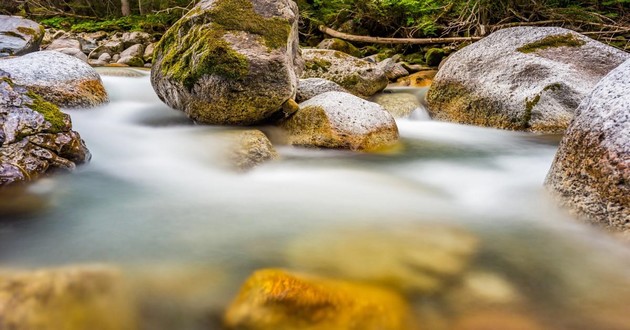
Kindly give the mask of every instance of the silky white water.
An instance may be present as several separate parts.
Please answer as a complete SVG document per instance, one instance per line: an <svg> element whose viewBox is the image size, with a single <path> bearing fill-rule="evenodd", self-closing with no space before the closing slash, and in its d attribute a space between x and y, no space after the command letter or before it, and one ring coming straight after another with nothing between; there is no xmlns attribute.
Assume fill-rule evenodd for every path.
<svg viewBox="0 0 630 330"><path fill-rule="evenodd" d="M287 267L282 257L287 243L319 232L360 229L376 225L384 228L426 223L444 223L464 228L480 238L484 250L479 262L527 287L532 297L549 301L546 318L562 315L569 319L573 307L557 303L566 300L596 301L600 308L630 301L630 255L627 247L602 233L574 221L549 198L542 184L556 152L558 138L431 121L418 109L411 119L397 120L403 145L400 151L381 154L363 154L334 150L319 150L277 145L281 157L244 174L219 165L216 132L226 128L194 125L182 113L169 109L154 95L148 76L136 77L102 77L112 102L93 109L69 110L75 130L81 134L93 156L92 161L69 175L46 178L29 189L49 204L41 211L4 217L0 222L0 261L3 266L32 268L87 263L110 263L125 268L140 265L174 265L181 268L199 265L227 270L230 275L229 288L236 288L251 271L262 267ZM613 325L599 324L599 329L618 329ZM607 292L593 299L591 292ZM593 329L591 322L583 329Z"/></svg>

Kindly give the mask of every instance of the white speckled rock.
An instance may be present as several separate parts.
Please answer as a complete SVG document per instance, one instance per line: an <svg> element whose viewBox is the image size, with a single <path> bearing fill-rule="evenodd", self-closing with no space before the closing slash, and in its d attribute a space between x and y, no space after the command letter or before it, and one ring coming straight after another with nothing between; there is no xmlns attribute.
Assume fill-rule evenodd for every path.
<svg viewBox="0 0 630 330"><path fill-rule="evenodd" d="M299 79L298 89L296 97L296 102L302 102L312 98L323 93L333 91L343 92L347 92L345 89L336 83L325 79L317 78L310 78L306 79Z"/></svg>
<svg viewBox="0 0 630 330"><path fill-rule="evenodd" d="M613 230L630 232L630 59L613 71L599 82L591 95L582 102L562 141L551 169L546 180L546 185L559 199L561 203L589 222L595 223Z"/></svg>
<svg viewBox="0 0 630 330"><path fill-rule="evenodd" d="M0 60L0 69L10 74L15 82L28 88L41 95L48 101L62 107L89 107L98 105L108 101L108 97L99 75L95 70L86 63L74 57L54 51L41 51L10 59Z"/></svg>
<svg viewBox="0 0 630 330"><path fill-rule="evenodd" d="M568 125L576 108L602 77L629 58L630 54L606 45L567 29L551 27L519 27L499 31L451 55L438 73L427 96L430 113L433 119L515 130L546 132L562 132Z"/></svg>
<svg viewBox="0 0 630 330"><path fill-rule="evenodd" d="M137 57L142 58L144 54L144 46L141 44L136 44L127 48L122 52L120 54L121 58L128 57Z"/></svg>
<svg viewBox="0 0 630 330"><path fill-rule="evenodd" d="M410 74L405 68L402 64L398 63L392 58L388 58L376 64L386 75L389 80L394 81L399 78L407 76Z"/></svg>
<svg viewBox="0 0 630 330"><path fill-rule="evenodd" d="M0 15L0 57L8 55L21 55L36 51L38 51L46 30L43 27L35 22L30 20L15 16Z"/></svg>
<svg viewBox="0 0 630 330"><path fill-rule="evenodd" d="M343 87L350 92L358 96L367 97L373 95L387 87L388 80L384 72L378 68L376 64L360 59L338 51L317 49L304 49L302 52L305 63L305 69L301 78L321 78L333 81Z"/></svg>
<svg viewBox="0 0 630 330"><path fill-rule="evenodd" d="M80 41L76 39L70 38L57 38L59 39L54 39L51 44L46 47L46 50L55 50L69 48L75 48L81 50L82 50L82 46Z"/></svg>
<svg viewBox="0 0 630 330"><path fill-rule="evenodd" d="M326 92L300 104L300 109L292 116L280 125L287 133L287 140L289 144L311 147L340 148L355 150L370 150L394 144L398 139L398 130L394 118L378 104L366 101L349 93L337 92Z"/></svg>
<svg viewBox="0 0 630 330"><path fill-rule="evenodd" d="M80 49L76 48L60 48L58 49L54 49L54 51L60 52L60 53L75 57L81 60L82 61L87 63L88 59L87 55L84 54Z"/></svg>

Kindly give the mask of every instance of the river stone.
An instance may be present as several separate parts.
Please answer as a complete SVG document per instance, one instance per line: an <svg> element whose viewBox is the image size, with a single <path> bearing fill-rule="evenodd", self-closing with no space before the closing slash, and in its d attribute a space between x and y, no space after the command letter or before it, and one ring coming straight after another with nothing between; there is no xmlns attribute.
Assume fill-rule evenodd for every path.
<svg viewBox="0 0 630 330"><path fill-rule="evenodd" d="M114 54L118 54L124 50L124 45L122 41L118 40L110 40L97 47L91 51L88 57L91 59L96 59L100 57L104 53Z"/></svg>
<svg viewBox="0 0 630 330"><path fill-rule="evenodd" d="M268 138L262 131L256 130L234 130L230 131L222 132L220 134L224 144L223 157L227 162L228 166L239 171L247 171L261 164L278 158L279 156L277 152Z"/></svg>
<svg viewBox="0 0 630 330"><path fill-rule="evenodd" d="M21 55L36 51L38 51L45 32L44 28L40 25L30 20L15 16L0 15L0 57L14 55Z"/></svg>
<svg viewBox="0 0 630 330"><path fill-rule="evenodd" d="M156 43L150 43L145 49L143 56L144 61L147 62L152 62L153 59L153 55Z"/></svg>
<svg viewBox="0 0 630 330"><path fill-rule="evenodd" d="M304 49L302 53L305 63L305 69L301 78L321 78L333 81L337 83L353 94L363 97L367 97L373 95L387 87L388 80L384 72L378 68L376 64L333 50L309 49Z"/></svg>
<svg viewBox="0 0 630 330"><path fill-rule="evenodd" d="M60 53L78 58L80 60L87 63L88 62L88 58L80 49L76 48L60 48L53 50Z"/></svg>
<svg viewBox="0 0 630 330"><path fill-rule="evenodd" d="M552 27L518 27L498 31L478 42L466 47L450 56L439 71L427 96L430 113L433 119L513 130L558 133L566 129L577 107L602 77L629 58L630 54L606 45L567 29Z"/></svg>
<svg viewBox="0 0 630 330"><path fill-rule="evenodd" d="M121 56L121 58L115 63L122 64L134 67L143 67L144 65L144 61L141 57L133 56Z"/></svg>
<svg viewBox="0 0 630 330"><path fill-rule="evenodd" d="M120 54L121 58L128 57L135 57L142 58L144 54L144 46L141 44L136 44L127 48L121 53Z"/></svg>
<svg viewBox="0 0 630 330"><path fill-rule="evenodd" d="M46 101L40 96L15 83L11 78L9 74L0 70L0 186L21 182L34 180L44 174L58 170L72 170L79 164L89 161L90 154L78 133L72 130L70 117L62 112L54 105Z"/></svg>
<svg viewBox="0 0 630 330"><path fill-rule="evenodd" d="M149 33L137 31L132 31L134 32L125 32L122 34L121 41L122 41L125 48L131 47L132 45L141 44L145 44L149 43L152 39L151 35Z"/></svg>
<svg viewBox="0 0 630 330"><path fill-rule="evenodd" d="M300 104L299 110L280 125L287 132L287 142L290 144L310 147L339 148L355 150L372 150L393 145L398 141L398 130L394 118L378 104L366 101L351 94L342 92L326 92Z"/></svg>
<svg viewBox="0 0 630 330"><path fill-rule="evenodd" d="M434 224L414 227L344 229L333 232L324 232L305 237L301 237L289 244L286 254L289 265L296 269L315 272L327 276L388 286L409 293L429 294L439 292L448 284L462 276L478 251L479 239L463 229L451 226Z"/></svg>
<svg viewBox="0 0 630 330"><path fill-rule="evenodd" d="M111 55L108 53L104 53L99 56L98 61L103 61L101 62L109 63L112 59Z"/></svg>
<svg viewBox="0 0 630 330"><path fill-rule="evenodd" d="M97 72L86 63L74 57L54 51L42 51L0 61L0 69L8 72L17 84L23 85L41 95L48 101L62 107L92 107L109 101L105 89Z"/></svg>
<svg viewBox="0 0 630 330"><path fill-rule="evenodd" d="M25 330L37 329L42 330L80 330L89 329L108 330L137 329L137 318L135 306L126 284L118 270L108 266L83 266L33 271L22 271L6 270L0 271L0 329Z"/></svg>
<svg viewBox="0 0 630 330"><path fill-rule="evenodd" d="M160 99L173 108L184 111L191 119L201 123L235 125L248 125L258 123L272 117L282 117L283 103L293 99L296 93L301 60L298 44L298 7L292 0L206 0L200 2L186 15L168 30L156 47L151 79L152 84Z"/></svg>
<svg viewBox="0 0 630 330"><path fill-rule="evenodd" d="M409 73L402 64L398 63L392 58L387 58L377 64L377 67L381 69L385 74L390 81L394 81L399 78L404 77L409 75Z"/></svg>
<svg viewBox="0 0 630 330"><path fill-rule="evenodd" d="M421 105L417 95L406 93L382 93L376 95L371 98L371 101L376 103L380 105L390 113L396 118L402 118L407 117L415 110Z"/></svg>
<svg viewBox="0 0 630 330"><path fill-rule="evenodd" d="M227 310L224 320L227 329L252 330L286 330L297 329L312 330L351 329L380 330L406 330L413 329L408 305L402 297L396 293L379 287L323 278L275 269L264 269L256 272L244 283L238 295Z"/></svg>
<svg viewBox="0 0 630 330"><path fill-rule="evenodd" d="M334 50L342 52L352 56L360 58L362 55L361 51L356 47L350 43L346 41L336 38L327 38L320 42L315 48L321 49Z"/></svg>
<svg viewBox="0 0 630 330"><path fill-rule="evenodd" d="M60 38L52 41L52 43L46 47L46 50L55 50L67 48L73 48L77 49L82 50L82 46L80 41L76 39L70 38Z"/></svg>
<svg viewBox="0 0 630 330"><path fill-rule="evenodd" d="M591 95L587 97L576 111L576 115L563 138L550 171L546 179L546 186L559 198L560 202L586 221L600 225L610 230L630 232L630 59L609 74L598 83Z"/></svg>
<svg viewBox="0 0 630 330"><path fill-rule="evenodd" d="M323 93L333 91L343 92L347 92L344 88L340 86L336 83L325 79L317 78L310 78L306 79L300 79L298 85L298 89L296 97L296 102L303 102Z"/></svg>

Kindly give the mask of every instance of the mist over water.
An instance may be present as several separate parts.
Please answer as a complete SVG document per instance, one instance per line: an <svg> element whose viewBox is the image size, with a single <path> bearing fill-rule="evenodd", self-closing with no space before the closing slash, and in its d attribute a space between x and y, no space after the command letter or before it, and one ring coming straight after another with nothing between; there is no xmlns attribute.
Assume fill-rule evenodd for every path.
<svg viewBox="0 0 630 330"><path fill-rule="evenodd" d="M290 243L325 233L353 233L376 227L386 236L389 229L439 224L461 228L480 238L481 251L473 266L510 279L533 300L538 300L533 313L546 320L557 318L562 327L579 329L569 321L574 313L609 308L620 310L630 302L630 254L626 246L601 233L574 221L547 196L542 185L556 151L557 137L537 136L529 134L430 121L420 108L411 118L398 120L402 143L401 151L381 154L360 154L335 150L319 150L277 146L281 158L244 174L220 166L218 127L194 125L182 113L169 109L154 95L147 74L140 77L102 77L112 102L99 108L70 110L75 130L81 134L93 156L92 162L70 175L48 178L29 188L49 205L35 214L6 216L0 223L0 262L3 267L34 268L85 263L110 263L130 269L161 265L183 269L198 266L220 269L228 274L226 298L253 270L265 267L290 267L284 256ZM583 323L583 329L622 329L630 317L619 312L610 324L595 318ZM418 90L397 91L423 94Z"/></svg>

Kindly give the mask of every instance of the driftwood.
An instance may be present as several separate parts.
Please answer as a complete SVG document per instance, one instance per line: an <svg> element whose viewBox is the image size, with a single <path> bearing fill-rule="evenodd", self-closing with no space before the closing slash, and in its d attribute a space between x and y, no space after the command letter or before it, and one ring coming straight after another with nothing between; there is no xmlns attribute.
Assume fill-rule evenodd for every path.
<svg viewBox="0 0 630 330"><path fill-rule="evenodd" d="M471 41L477 41L483 39L480 37L458 37L436 38L386 38L366 36L359 36L340 32L321 25L319 28L320 31L333 37L345 40L359 42L381 44L438 44L453 43Z"/></svg>

